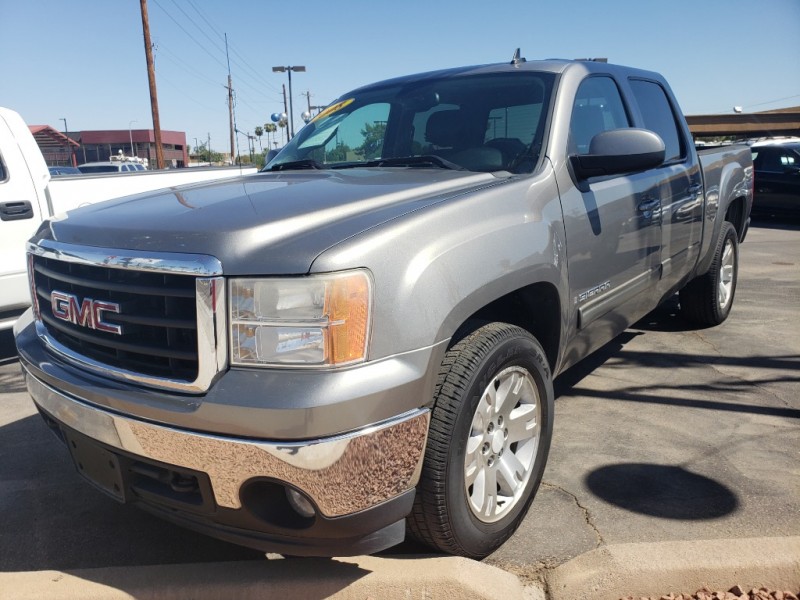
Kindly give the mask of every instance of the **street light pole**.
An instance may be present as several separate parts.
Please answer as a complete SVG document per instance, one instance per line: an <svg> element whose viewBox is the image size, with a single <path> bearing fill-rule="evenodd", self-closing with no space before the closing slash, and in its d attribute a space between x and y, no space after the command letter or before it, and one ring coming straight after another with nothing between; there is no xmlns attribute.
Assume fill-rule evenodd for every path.
<svg viewBox="0 0 800 600"><path fill-rule="evenodd" d="M72 160L72 155L71 148L69 143L69 139L67 122L66 118L61 118L61 119L64 123L64 132L65 136L67 139L67 152L70 156L70 161L71 165L69 166L75 166L74 164L74 160Z"/></svg>
<svg viewBox="0 0 800 600"><path fill-rule="evenodd" d="M273 72L288 72L289 96L289 125L288 129L289 139L294 137L293 99L292 88L292 72L305 72L307 67L300 65L294 66L277 66L271 68Z"/></svg>
<svg viewBox="0 0 800 600"><path fill-rule="evenodd" d="M129 120L129 132L131 151L131 155L132 159L135 156L133 143L132 136L132 128L131 130L132 123L136 123L139 121L135 120L131 120L130 122Z"/></svg>

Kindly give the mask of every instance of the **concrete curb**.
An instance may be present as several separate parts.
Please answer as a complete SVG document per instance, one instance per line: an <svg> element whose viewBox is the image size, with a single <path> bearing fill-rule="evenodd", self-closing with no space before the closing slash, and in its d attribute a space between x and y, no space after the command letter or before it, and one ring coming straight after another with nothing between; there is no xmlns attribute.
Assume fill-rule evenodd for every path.
<svg viewBox="0 0 800 600"><path fill-rule="evenodd" d="M550 600L617 600L626 596L659 596L673 592L693 593L705 585L714 590L726 590L736 584L748 589L765 585L772 588L797 592L800 588L800 537L728 539L610 545L585 553L550 571L546 576Z"/></svg>
<svg viewBox="0 0 800 600"><path fill-rule="evenodd" d="M692 593L706 585L712 589L728 589L737 583L746 589L764 585L777 589L800 591L800 537L761 538L624 544L606 546L581 555L545 573L547 589L534 583L524 587L516 576L497 567L458 557L418 557L389 558L368 556L330 559L300 559L121 567L57 571L0 573L0 600L178 600L290 598L352 600L402 599L407 600L540 600L617 600L626 596L659 596L672 592Z"/></svg>
<svg viewBox="0 0 800 600"><path fill-rule="evenodd" d="M340 600L418 599L477 600L514 600L523 598L524 589L517 577L498 568L458 557L386 558L365 556L342 559L279 560L85 569L64 572L52 571L0 573L0 600L129 600L133 598L159 600L235 598L239 600L275 598L333 599Z"/></svg>

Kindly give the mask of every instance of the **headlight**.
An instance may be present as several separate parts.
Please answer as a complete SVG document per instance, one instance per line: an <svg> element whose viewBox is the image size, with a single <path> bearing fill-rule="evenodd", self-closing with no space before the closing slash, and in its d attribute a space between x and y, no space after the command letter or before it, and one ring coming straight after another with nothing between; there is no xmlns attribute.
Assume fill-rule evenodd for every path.
<svg viewBox="0 0 800 600"><path fill-rule="evenodd" d="M366 271L351 271L339 273L292 278L238 278L230 280L230 315L232 364L240 366L328 366L349 364L365 360L368 342L371 306L371 279Z"/></svg>

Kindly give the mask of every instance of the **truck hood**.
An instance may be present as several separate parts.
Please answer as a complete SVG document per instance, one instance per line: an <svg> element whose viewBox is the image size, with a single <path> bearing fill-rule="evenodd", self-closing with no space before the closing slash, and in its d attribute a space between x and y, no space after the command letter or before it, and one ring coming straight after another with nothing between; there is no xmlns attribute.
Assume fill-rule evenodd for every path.
<svg viewBox="0 0 800 600"><path fill-rule="evenodd" d="M335 244L389 220L464 192L496 184L501 180L489 174L426 169L358 169L259 174L217 182L184 186L109 201L71 211L64 216L54 218L39 235L64 243L105 248L212 255L221 260L225 274L298 274L307 272L315 257Z"/></svg>

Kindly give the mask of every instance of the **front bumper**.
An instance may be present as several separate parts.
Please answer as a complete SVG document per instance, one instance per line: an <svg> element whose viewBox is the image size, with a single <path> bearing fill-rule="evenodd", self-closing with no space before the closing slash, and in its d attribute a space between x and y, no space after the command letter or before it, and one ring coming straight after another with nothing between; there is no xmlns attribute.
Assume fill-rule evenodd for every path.
<svg viewBox="0 0 800 600"><path fill-rule="evenodd" d="M28 389L46 421L64 441L69 443L76 463L83 469L78 451L89 457L102 457L101 462L119 470L114 485L119 493L110 493L121 501L142 502L149 510L193 529L262 550L304 555L339 555L377 551L403 541L404 518L410 510L421 469L430 415L429 409L419 409L357 431L328 438L301 442L276 442L219 436L174 428L128 417L97 407L62 392L36 378L23 366ZM303 518L291 512L284 496L287 487L300 491L310 500L317 512L312 518ZM98 485L96 478L83 474L107 493L111 485ZM181 498L182 487L190 495ZM150 478L142 485L143 473Z"/></svg>

